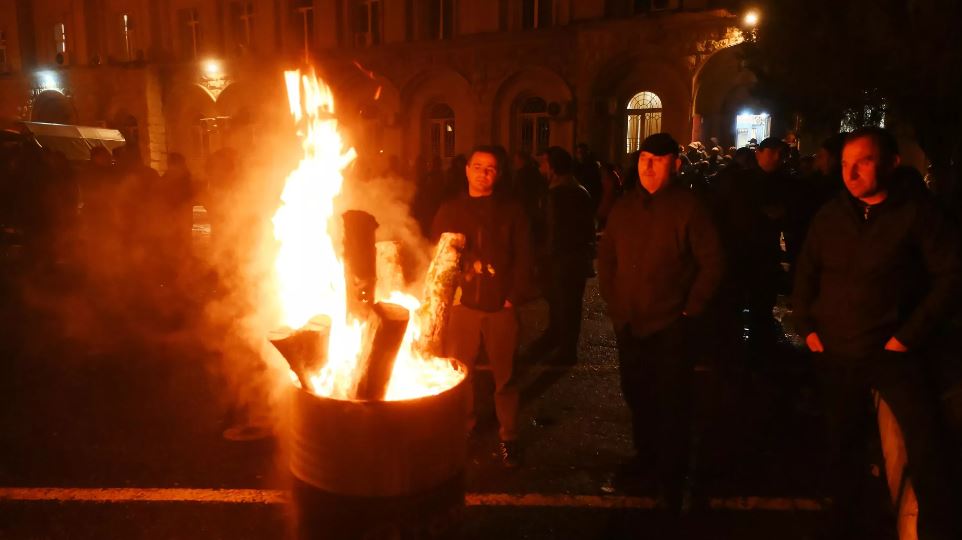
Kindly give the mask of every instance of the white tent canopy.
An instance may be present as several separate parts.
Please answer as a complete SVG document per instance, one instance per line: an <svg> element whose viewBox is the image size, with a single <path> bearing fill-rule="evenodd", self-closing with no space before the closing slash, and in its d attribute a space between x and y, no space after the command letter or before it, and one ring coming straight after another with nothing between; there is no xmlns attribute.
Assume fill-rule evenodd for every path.
<svg viewBox="0 0 962 540"><path fill-rule="evenodd" d="M104 147L111 151L126 144L122 134L118 130L89 126L81 126L57 124L34 122L21 122L27 131L34 137L41 147L62 152L70 161L84 161L90 159L90 150L97 146Z"/></svg>

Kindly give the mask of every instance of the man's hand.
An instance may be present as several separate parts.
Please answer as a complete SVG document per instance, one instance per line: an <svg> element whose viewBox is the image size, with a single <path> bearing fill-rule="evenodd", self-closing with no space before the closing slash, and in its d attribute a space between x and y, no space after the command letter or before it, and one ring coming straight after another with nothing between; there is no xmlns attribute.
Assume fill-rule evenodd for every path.
<svg viewBox="0 0 962 540"><path fill-rule="evenodd" d="M884 349L888 351L903 353L908 351L908 348L893 336L888 341L885 345Z"/></svg>
<svg viewBox="0 0 962 540"><path fill-rule="evenodd" d="M817 333L813 332L807 335L805 339L807 347L813 352L820 353L824 352L824 348Z"/></svg>
<svg viewBox="0 0 962 540"><path fill-rule="evenodd" d="M509 309L513 307L513 304L509 301L511 300L506 299L503 306L505 309Z"/></svg>

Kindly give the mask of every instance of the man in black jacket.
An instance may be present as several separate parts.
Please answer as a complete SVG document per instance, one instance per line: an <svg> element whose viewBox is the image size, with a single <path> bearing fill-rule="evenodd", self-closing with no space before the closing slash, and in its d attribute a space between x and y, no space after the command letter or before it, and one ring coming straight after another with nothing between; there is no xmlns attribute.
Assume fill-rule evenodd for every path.
<svg viewBox="0 0 962 540"><path fill-rule="evenodd" d="M500 426L499 454L503 465L510 468L520 465L517 441L518 390L513 381L515 352L518 339L518 319L513 307L527 299L531 268L531 250L528 219L519 203L494 195L494 188L505 165L498 160L499 151L493 147L479 146L473 151L465 168L468 181L468 193L443 204L434 219L431 233L436 240L444 232L462 233L466 239L460 283L460 303L453 308L445 335L445 354L463 362L472 370L482 343L491 367L495 382L495 407ZM474 418L473 393L468 390L469 428L473 428Z"/></svg>
<svg viewBox="0 0 962 540"><path fill-rule="evenodd" d="M547 237L545 241L541 272L544 294L550 308L549 325L542 336L531 348L532 356L545 355L550 362L562 365L577 364L577 347L581 329L583 298L587 277L593 273L595 235L594 230L594 206L588 191L572 176L573 164L571 155L559 146L547 149L540 171L548 179L549 185L546 209Z"/></svg>
<svg viewBox="0 0 962 540"><path fill-rule="evenodd" d="M831 469L827 476L834 485L839 537L852 538L857 497L862 476L866 431L871 429L869 410L870 389L877 390L890 407L902 429L906 443L908 463L919 504L919 538L957 538L952 521L955 501L941 439L935 393L927 384L924 368L925 350L935 329L955 312L962 290L959 234L927 195L912 193L898 185L894 172L900 160L894 137L880 128L863 128L848 135L842 153L842 174L846 190L824 206L814 218L800 255L796 277L794 300L796 328L812 352L824 393L831 447Z"/></svg>
<svg viewBox="0 0 962 540"><path fill-rule="evenodd" d="M693 365L687 346L691 339L691 320L702 316L717 289L723 272L723 255L716 228L707 209L694 194L675 181L681 164L678 144L666 133L651 135L642 143L638 165L640 187L620 199L613 209L599 247L599 283L617 334L622 391L631 413L635 449L639 454L652 447L654 456L637 456L637 464L653 461L665 502L675 510L680 507L688 454Z"/></svg>

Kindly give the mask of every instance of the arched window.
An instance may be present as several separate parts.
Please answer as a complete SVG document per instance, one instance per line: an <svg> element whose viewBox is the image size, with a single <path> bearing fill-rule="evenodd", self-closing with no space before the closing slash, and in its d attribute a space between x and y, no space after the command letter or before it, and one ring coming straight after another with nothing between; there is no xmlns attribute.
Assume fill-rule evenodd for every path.
<svg viewBox="0 0 962 540"><path fill-rule="evenodd" d="M455 154L455 113L446 103L438 103L428 107L426 111L428 154L442 158L452 158Z"/></svg>
<svg viewBox="0 0 962 540"><path fill-rule="evenodd" d="M550 130L548 108L544 99L537 97L531 97L521 101L519 108L519 149L531 153L549 146Z"/></svg>
<svg viewBox="0 0 962 540"><path fill-rule="evenodd" d="M644 90L632 97L627 106L627 139L626 152L630 153L638 150L643 140L648 136L661 131L662 109L661 99L655 94Z"/></svg>

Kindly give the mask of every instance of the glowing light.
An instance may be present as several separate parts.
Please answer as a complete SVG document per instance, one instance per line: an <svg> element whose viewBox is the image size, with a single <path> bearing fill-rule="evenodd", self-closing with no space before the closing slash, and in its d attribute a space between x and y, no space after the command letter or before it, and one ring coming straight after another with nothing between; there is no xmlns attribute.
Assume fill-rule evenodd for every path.
<svg viewBox="0 0 962 540"><path fill-rule="evenodd" d="M751 10L746 13L743 18L744 24L749 27L753 27L757 25L760 19L760 16L758 12L754 10Z"/></svg>
<svg viewBox="0 0 962 540"><path fill-rule="evenodd" d="M52 71L39 71L37 75L39 82L41 88L46 89L60 89L58 78L56 73Z"/></svg>
<svg viewBox="0 0 962 540"><path fill-rule="evenodd" d="M220 63L216 60L211 59L204 62L203 68L204 72L208 77L212 78L216 78L222 76L222 68Z"/></svg>

